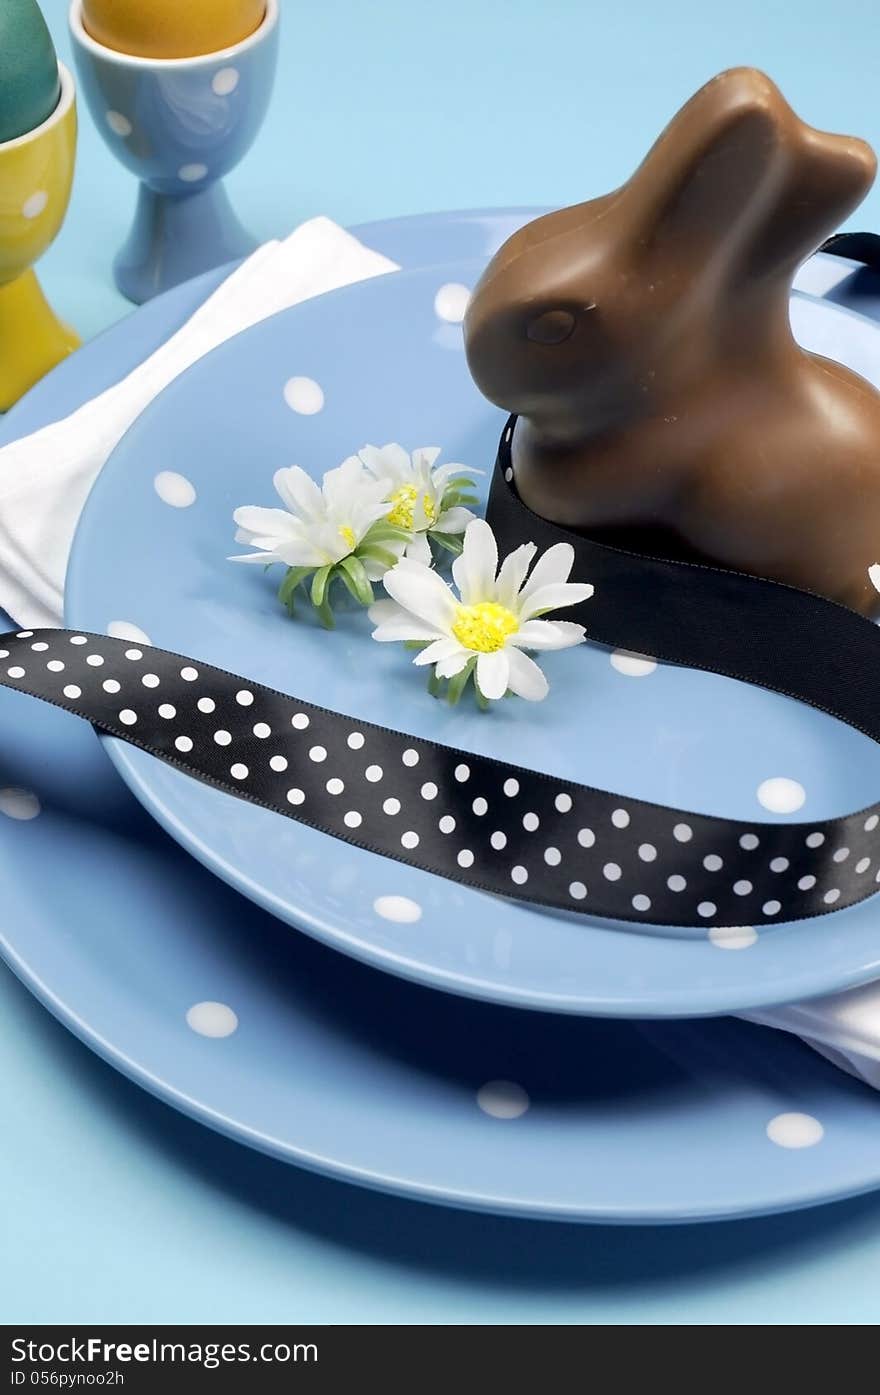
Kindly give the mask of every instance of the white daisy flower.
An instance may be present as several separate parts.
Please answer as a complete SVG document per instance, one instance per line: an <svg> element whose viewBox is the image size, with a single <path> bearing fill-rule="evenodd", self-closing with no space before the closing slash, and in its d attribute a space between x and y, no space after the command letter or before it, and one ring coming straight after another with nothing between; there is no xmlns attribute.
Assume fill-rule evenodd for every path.
<svg viewBox="0 0 880 1395"><path fill-rule="evenodd" d="M432 562L430 539L450 552L460 553L460 538L475 515L462 502L477 502L469 492L474 486L470 474L481 473L456 463L434 466L441 449L437 447L420 447L409 453L396 442L380 447L367 445L359 453L359 458L374 477L388 482L389 522L412 533L412 539L406 549L406 556L430 566Z"/></svg>
<svg viewBox="0 0 880 1395"><path fill-rule="evenodd" d="M233 517L238 527L235 540L256 550L231 557L230 561L268 565L279 562L289 568L278 597L292 611L295 591L308 577L312 578L310 597L325 624L332 625L328 594L332 582L338 578L361 604L368 605L373 599L371 582L380 580L386 570L399 560L408 541L408 532L387 522L389 481L375 478L356 456L350 458L337 468L326 473L320 487L298 465L277 471L273 482L285 509L244 506L235 510Z"/></svg>
<svg viewBox="0 0 880 1395"><path fill-rule="evenodd" d="M459 595L431 568L405 557L382 578L390 599L377 602L368 611L376 626L372 638L381 642L396 641L423 645L413 662L418 666L433 666L433 692L439 680L449 680L448 697L455 703L473 674L478 697L492 702L511 692L533 702L544 699L550 688L544 673L525 650L540 651L566 648L584 642L586 630L578 623L542 619L549 611L583 602L593 594L593 585L568 582L575 555L570 543L557 543L535 560L537 549L533 543L523 544L505 558L499 570L496 539L488 522L476 518L466 528L462 553L453 564L453 579Z"/></svg>

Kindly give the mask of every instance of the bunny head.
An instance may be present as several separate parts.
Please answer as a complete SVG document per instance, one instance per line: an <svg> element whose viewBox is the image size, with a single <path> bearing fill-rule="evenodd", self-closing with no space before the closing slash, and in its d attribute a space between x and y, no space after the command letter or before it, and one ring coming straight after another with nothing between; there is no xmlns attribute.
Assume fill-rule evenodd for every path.
<svg viewBox="0 0 880 1395"><path fill-rule="evenodd" d="M756 328L780 320L772 332L786 334L788 290L796 267L861 200L875 177L874 152L862 141L818 132L798 119L773 83L756 69L726 71L703 87L673 119L630 180L614 193L544 216L515 233L495 255L473 293L464 324L468 364L478 388L495 404L529 419L534 430L562 443L606 431L694 380L737 333L732 321Z"/></svg>

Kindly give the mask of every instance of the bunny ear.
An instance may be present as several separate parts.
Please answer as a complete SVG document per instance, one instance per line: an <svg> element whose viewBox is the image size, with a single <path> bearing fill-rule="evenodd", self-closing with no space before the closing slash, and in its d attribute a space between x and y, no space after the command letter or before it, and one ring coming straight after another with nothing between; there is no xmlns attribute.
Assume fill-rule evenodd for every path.
<svg viewBox="0 0 880 1395"><path fill-rule="evenodd" d="M754 223L773 177L784 136L785 119L790 110L773 83L756 69L742 68L724 72L701 89L675 116L623 190L633 244L648 253L675 250L710 256L724 246L729 250L738 230L744 240L748 226Z"/></svg>
<svg viewBox="0 0 880 1395"><path fill-rule="evenodd" d="M778 191L754 232L747 264L749 272L756 275L778 268L792 270L807 256L858 206L874 181L877 163L873 150L866 142L853 138L820 132L793 118L796 127L787 146L785 162Z"/></svg>
<svg viewBox="0 0 880 1395"><path fill-rule="evenodd" d="M675 116L624 190L633 245L649 254L686 253L703 262L719 256L754 273L791 269L817 246L861 200L873 181L877 162L869 146L857 139L820 133L799 120L770 79L756 69L741 68L722 73L699 91Z"/></svg>

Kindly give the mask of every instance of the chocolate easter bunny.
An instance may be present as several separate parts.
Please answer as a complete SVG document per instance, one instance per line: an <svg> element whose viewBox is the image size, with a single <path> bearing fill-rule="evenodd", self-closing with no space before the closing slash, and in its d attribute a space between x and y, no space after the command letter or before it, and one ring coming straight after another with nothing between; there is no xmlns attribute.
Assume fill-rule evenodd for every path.
<svg viewBox="0 0 880 1395"><path fill-rule="evenodd" d="M846 367L798 348L789 326L789 292L798 264L857 206L873 181L877 162L867 143L814 130L798 119L769 78L751 68L724 72L699 91L674 118L630 180L614 193L540 218L514 234L497 253L474 291L465 320L465 343L471 374L487 399L519 416L513 440L514 477L522 499L541 516L594 537L661 555L700 559L819 592L869 615L880 609L880 596L868 579L868 567L880 559L880 394Z"/></svg>

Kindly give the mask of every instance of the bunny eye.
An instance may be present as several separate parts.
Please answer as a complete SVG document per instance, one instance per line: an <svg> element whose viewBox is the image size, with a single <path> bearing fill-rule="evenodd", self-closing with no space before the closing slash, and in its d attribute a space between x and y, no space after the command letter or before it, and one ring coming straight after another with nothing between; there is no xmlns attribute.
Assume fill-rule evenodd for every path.
<svg viewBox="0 0 880 1395"><path fill-rule="evenodd" d="M574 315L570 311L557 309L548 311L533 319L527 326L526 335L530 341L544 345L556 345L565 342L573 333L576 323Z"/></svg>

